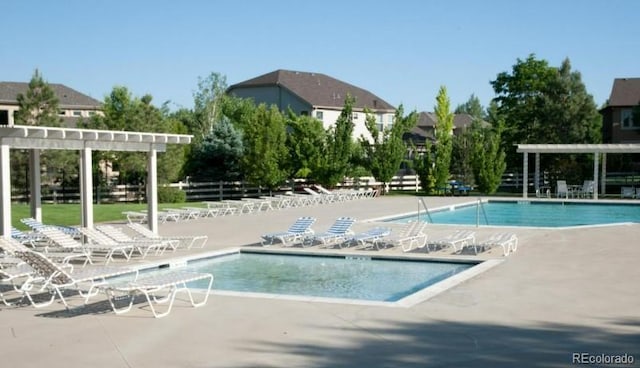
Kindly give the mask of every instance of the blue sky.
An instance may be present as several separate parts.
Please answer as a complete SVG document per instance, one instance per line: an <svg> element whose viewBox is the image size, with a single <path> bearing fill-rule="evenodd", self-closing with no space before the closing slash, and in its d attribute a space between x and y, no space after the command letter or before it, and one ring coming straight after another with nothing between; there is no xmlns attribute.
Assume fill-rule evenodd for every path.
<svg viewBox="0 0 640 368"><path fill-rule="evenodd" d="M0 27L0 81L28 81L37 67L49 83L61 83L102 101L115 85L127 86L135 97L150 93L156 106L170 99L172 108L192 106L198 79L216 71L226 76L229 85L278 69L284 69L322 73L369 90L395 106L403 104L406 110L433 111L439 86L446 85L453 108L475 94L485 107L494 96L490 83L501 72L509 72L518 59L524 59L531 53L557 67L568 57L574 70L579 71L588 91L600 106L608 98L614 77L640 77L640 32L637 27L640 0L473 1L449 0L347 1L237 0L233 1L157 0L72 0L50 1L21 0L4 2Z"/></svg>

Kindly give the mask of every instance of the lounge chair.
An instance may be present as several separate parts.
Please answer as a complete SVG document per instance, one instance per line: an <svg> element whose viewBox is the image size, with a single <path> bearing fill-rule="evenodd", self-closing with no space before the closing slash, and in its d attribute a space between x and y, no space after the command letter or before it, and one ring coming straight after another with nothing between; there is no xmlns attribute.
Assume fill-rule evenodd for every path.
<svg viewBox="0 0 640 368"><path fill-rule="evenodd" d="M147 213L136 211L123 211L122 214L126 216L128 223L146 223L147 221Z"/></svg>
<svg viewBox="0 0 640 368"><path fill-rule="evenodd" d="M52 227L76 239L79 239L81 234L77 228L65 226L45 224L32 218L24 218L20 220L20 221L29 227L34 231L39 232L40 229L44 228L48 228Z"/></svg>
<svg viewBox="0 0 640 368"><path fill-rule="evenodd" d="M431 246L433 246L433 250L435 250L449 247L453 248L454 253L456 252L460 252L465 246L475 244L475 232L470 230L456 230L455 232L447 234L447 235L437 238L428 241L427 248L428 251L431 251Z"/></svg>
<svg viewBox="0 0 640 368"><path fill-rule="evenodd" d="M405 224L402 228L397 231L392 232L390 236L386 237L380 242L379 247L383 246L386 247L393 247L400 246L404 252L408 252L412 250L425 247L428 238L424 230L426 226L426 222L420 221L413 221Z"/></svg>
<svg viewBox="0 0 640 368"><path fill-rule="evenodd" d="M593 198L594 194L594 189L595 185L593 180L585 180L582 187L578 192L578 197L583 198Z"/></svg>
<svg viewBox="0 0 640 368"><path fill-rule="evenodd" d="M208 235L199 235L171 236L162 236L155 233L145 226L141 224L128 224L129 227L143 238L153 240L165 241L178 240L181 247L189 249L197 246L203 248L208 240Z"/></svg>
<svg viewBox="0 0 640 368"><path fill-rule="evenodd" d="M138 270L124 267L100 266L95 266L83 268L74 268L70 265L61 266L52 261L42 254L37 252L27 250L22 252L16 252L16 256L20 258L33 269L37 277L29 277L27 281L18 289L26 296L33 306L37 308L47 306L53 303L57 295L68 310L69 306L65 298L64 290L71 288L75 288L84 299L85 305L90 298L98 294L99 292L98 286L106 284L108 278L129 274L137 276ZM32 296L33 292L38 293L48 292L52 295L49 300L42 302L36 302ZM89 288L83 292L84 286Z"/></svg>
<svg viewBox="0 0 640 368"><path fill-rule="evenodd" d="M168 248L170 248L175 251L181 242L178 240L172 240L168 239L164 240L160 239L136 238L130 236L118 228L110 225L99 225L95 227L99 232L119 243L139 244L138 252L144 257L150 250L155 249L157 254L162 254Z"/></svg>
<svg viewBox="0 0 640 368"><path fill-rule="evenodd" d="M144 259L151 251L155 251L155 255L161 255L170 245L169 243L160 241L150 242L135 241L131 242L120 242L95 229L89 228L79 228L82 234L88 239L90 244L96 246L119 248L120 247L125 247L132 250L127 255L126 251L122 253L128 261L134 250L137 251Z"/></svg>
<svg viewBox="0 0 640 368"><path fill-rule="evenodd" d="M293 243L301 240L305 237L314 234L314 230L310 227L315 223L316 219L312 217L300 217L290 226L288 230L280 232L275 232L262 235L262 245L265 246L273 245L275 241L279 241L283 245L287 245L287 243Z"/></svg>
<svg viewBox="0 0 640 368"><path fill-rule="evenodd" d="M517 236L513 233L494 233L487 238L483 240L477 242L472 245L476 254L478 253L478 248L482 251L489 249L495 246L499 246L502 247L504 256L508 256L511 252L515 252L517 250L518 240Z"/></svg>
<svg viewBox="0 0 640 368"><path fill-rule="evenodd" d="M379 241L385 237L391 234L391 229L387 227L375 227L359 233L357 233L347 238L346 241L340 244L341 247L346 246L350 246L355 244L357 248L361 249L365 249L372 248L378 245Z"/></svg>
<svg viewBox="0 0 640 368"><path fill-rule="evenodd" d="M0 263L0 283L4 285L10 285L16 293L23 295L20 289L24 283L31 277L33 276L34 272L33 268L20 260L18 263L12 264L4 264ZM7 297L4 293L6 291L0 288L0 299L5 305L10 306L14 304Z"/></svg>
<svg viewBox="0 0 640 368"><path fill-rule="evenodd" d="M339 217L331 226L331 227L324 232L305 237L302 242L303 247L315 245L315 243L319 243L323 246L329 246L346 240L348 236L354 234L351 230L352 225L355 223L355 219L350 217Z"/></svg>
<svg viewBox="0 0 640 368"><path fill-rule="evenodd" d="M80 242L68 235L55 228L43 228L38 231L46 236L50 241L50 242L67 251L74 251L82 253L89 257L93 260L94 256L101 256L105 258L105 265L114 260L113 256L117 253L121 254L125 259L129 260L132 253L135 247L133 244L117 245L85 244L80 243Z"/></svg>
<svg viewBox="0 0 640 368"><path fill-rule="evenodd" d="M92 264L90 256L83 252L63 251L55 250L45 246L34 250L37 250L46 255L45 256L54 261L61 264L66 264L75 261L82 261L83 265ZM4 254L14 255L15 252L22 251L33 250L35 249L30 249L25 245L12 238L8 238L0 237L0 249L6 253Z"/></svg>
<svg viewBox="0 0 640 368"><path fill-rule="evenodd" d="M181 271L167 271L153 275L142 276L131 282L115 283L110 283L99 287L106 292L114 313L121 314L129 311L132 307L137 294L143 294L155 318L160 318L168 315L171 311L177 292L184 291L188 294L190 302L193 307L197 307L205 305L209 296L213 282L213 275L209 273L200 273ZM195 281L208 280L208 286L206 292L203 292L203 299L199 301L195 300L192 293L187 284ZM128 306L123 307L116 307L116 303L122 299L123 295L129 298ZM165 310L161 312L157 310L157 305L162 303L167 303Z"/></svg>

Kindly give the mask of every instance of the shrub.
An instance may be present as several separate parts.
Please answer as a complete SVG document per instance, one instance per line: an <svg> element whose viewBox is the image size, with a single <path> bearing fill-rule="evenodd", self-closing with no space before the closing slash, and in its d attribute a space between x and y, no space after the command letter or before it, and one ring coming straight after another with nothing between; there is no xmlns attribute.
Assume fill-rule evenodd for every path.
<svg viewBox="0 0 640 368"><path fill-rule="evenodd" d="M183 190L176 188L166 186L158 186L158 203L182 203L186 202L186 194Z"/></svg>

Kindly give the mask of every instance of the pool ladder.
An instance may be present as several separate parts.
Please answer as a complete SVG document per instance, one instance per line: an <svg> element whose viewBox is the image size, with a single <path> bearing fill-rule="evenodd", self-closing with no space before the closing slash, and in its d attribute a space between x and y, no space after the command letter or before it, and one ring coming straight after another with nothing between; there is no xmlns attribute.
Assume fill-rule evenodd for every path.
<svg viewBox="0 0 640 368"><path fill-rule="evenodd" d="M427 222L432 223L433 223L428 207L424 201L424 198L419 198L418 203L418 221L420 221L420 205L421 203L425 210L429 221Z"/></svg>
<svg viewBox="0 0 640 368"><path fill-rule="evenodd" d="M481 210L484 217L486 225L489 225L489 221L482 201L479 197L477 201L476 220L476 227L479 227L480 223L480 212Z"/></svg>

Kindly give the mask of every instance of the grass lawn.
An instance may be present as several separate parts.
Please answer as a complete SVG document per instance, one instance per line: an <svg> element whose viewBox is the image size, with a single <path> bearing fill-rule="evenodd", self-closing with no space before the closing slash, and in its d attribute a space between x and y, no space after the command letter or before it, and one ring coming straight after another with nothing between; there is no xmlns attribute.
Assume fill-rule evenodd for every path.
<svg viewBox="0 0 640 368"><path fill-rule="evenodd" d="M43 223L48 224L75 226L80 225L81 221L81 211L80 204L43 204L42 209ZM137 211L147 209L147 204L133 204L129 203L123 204L118 203L116 204L105 204L93 205L94 223L116 221L125 221L127 217L121 213L124 211ZM12 222L13 226L26 231L28 228L20 222L20 219L30 217L30 208L28 204L12 204ZM173 203L169 204L158 204L159 209L170 207L179 208L185 206L199 206L199 203Z"/></svg>

